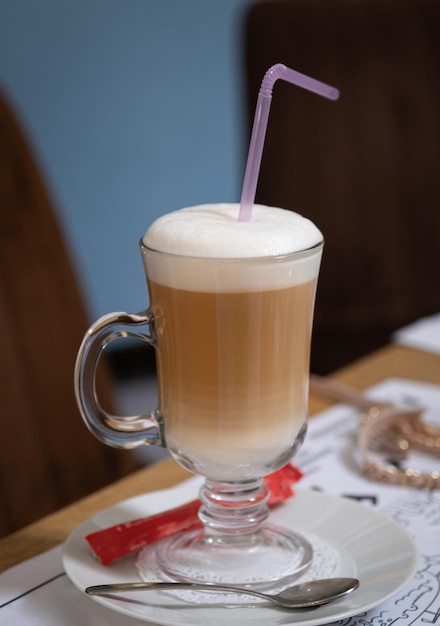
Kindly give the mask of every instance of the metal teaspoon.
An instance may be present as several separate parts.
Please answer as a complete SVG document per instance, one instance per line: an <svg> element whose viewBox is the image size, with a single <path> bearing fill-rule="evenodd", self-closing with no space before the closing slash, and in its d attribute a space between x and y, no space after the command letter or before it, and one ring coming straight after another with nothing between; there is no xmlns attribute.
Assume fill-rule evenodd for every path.
<svg viewBox="0 0 440 626"><path fill-rule="evenodd" d="M284 608L299 609L316 607L333 601L355 590L359 585L359 580L354 578L332 578L306 582L289 587L276 594L268 594L250 589L224 585L196 583L141 582L106 584L87 587L84 591L90 595L105 595L113 592L160 589L158 590L178 590L188 589L193 590L202 590L214 592L225 592L255 596L269 601Z"/></svg>

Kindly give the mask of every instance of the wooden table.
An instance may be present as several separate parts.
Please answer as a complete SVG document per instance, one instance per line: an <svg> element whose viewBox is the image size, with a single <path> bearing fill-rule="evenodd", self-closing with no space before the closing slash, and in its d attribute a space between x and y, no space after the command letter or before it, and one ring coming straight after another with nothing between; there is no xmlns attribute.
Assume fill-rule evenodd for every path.
<svg viewBox="0 0 440 626"><path fill-rule="evenodd" d="M0 571L42 552L63 542L71 531L75 527L85 519L103 508L110 506L121 500L143 493L173 486L190 475L170 458L141 470L91 495L0 540ZM388 377L401 377L440 385L440 356L400 346L389 346L335 373L332 378L361 389L366 388ZM310 401L310 413L313 414L328 407L331 404L312 397Z"/></svg>

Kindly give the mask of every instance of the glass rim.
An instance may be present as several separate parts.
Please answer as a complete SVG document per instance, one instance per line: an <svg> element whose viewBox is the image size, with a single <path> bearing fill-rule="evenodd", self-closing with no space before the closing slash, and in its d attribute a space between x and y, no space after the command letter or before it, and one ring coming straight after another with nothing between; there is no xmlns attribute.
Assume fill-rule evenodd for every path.
<svg viewBox="0 0 440 626"><path fill-rule="evenodd" d="M275 255L261 256L231 257L200 256L161 251L150 247L145 244L142 237L139 241L139 245L142 252L151 252L157 255L162 255L165 257L179 258L197 261L212 262L252 262L267 262L282 261L288 259L307 257L323 248L324 244L324 238L310 247L292 252Z"/></svg>

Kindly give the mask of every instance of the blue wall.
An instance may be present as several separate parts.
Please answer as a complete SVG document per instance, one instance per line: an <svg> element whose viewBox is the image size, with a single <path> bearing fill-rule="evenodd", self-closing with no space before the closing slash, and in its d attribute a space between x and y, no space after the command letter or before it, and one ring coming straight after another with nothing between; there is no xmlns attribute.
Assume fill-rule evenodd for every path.
<svg viewBox="0 0 440 626"><path fill-rule="evenodd" d="M0 0L0 85L12 101L30 139L51 192L81 281L91 320L111 310L139 311L147 305L146 289L137 242L153 219L166 212L200 202L239 201L245 157L244 143L241 30L244 10L251 0Z"/></svg>

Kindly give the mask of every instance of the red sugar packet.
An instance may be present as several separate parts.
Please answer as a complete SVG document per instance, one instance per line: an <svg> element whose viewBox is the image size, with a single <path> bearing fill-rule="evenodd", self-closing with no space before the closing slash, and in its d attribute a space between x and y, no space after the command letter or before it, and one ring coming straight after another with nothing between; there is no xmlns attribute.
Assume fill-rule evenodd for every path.
<svg viewBox="0 0 440 626"><path fill-rule="evenodd" d="M197 499L183 505L145 518L141 518L92 533L85 537L95 555L103 565L107 565L117 559L130 553L138 551L147 546L178 532L191 530L202 527L197 514L201 503ZM270 491L268 506L274 506L294 495L292 485L302 478L303 473L290 463L279 470L265 477L265 481Z"/></svg>

